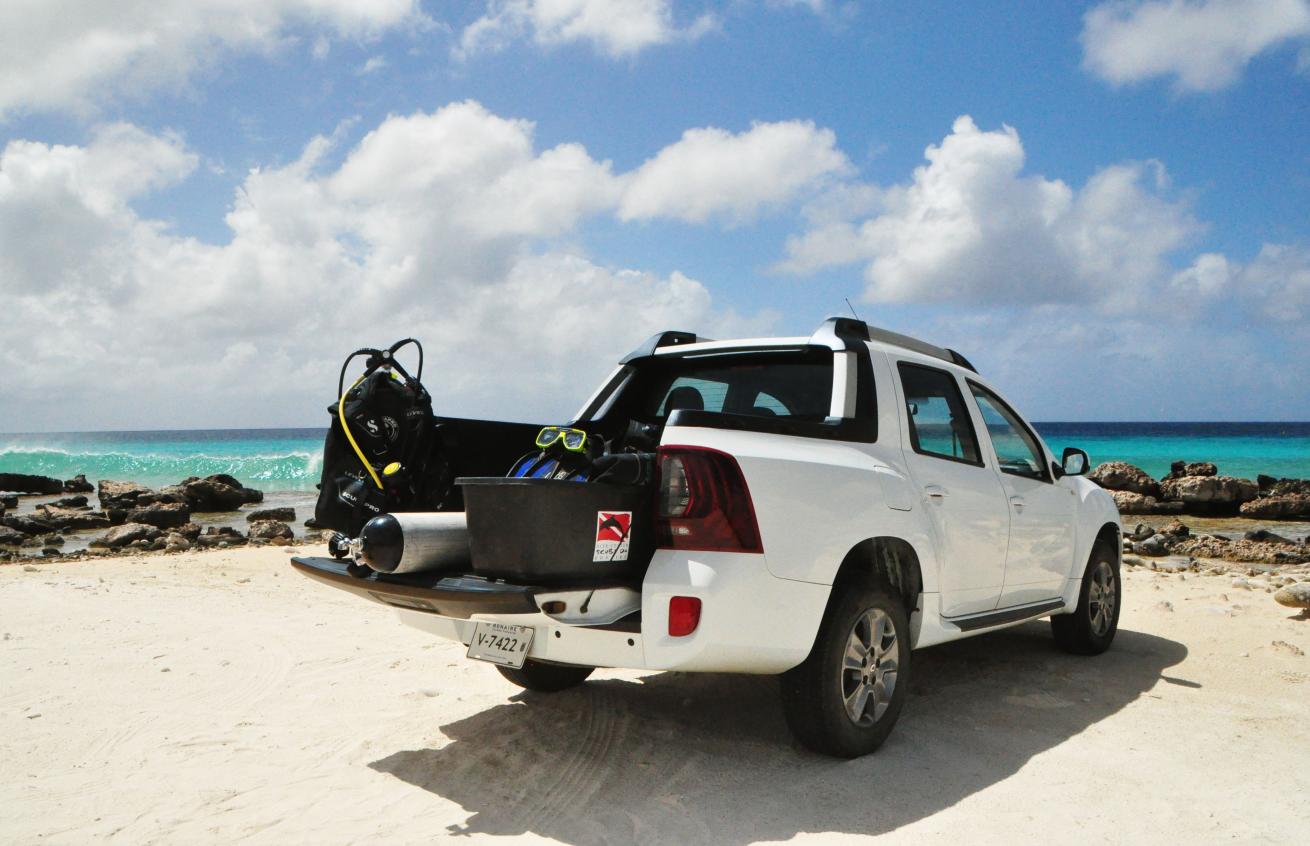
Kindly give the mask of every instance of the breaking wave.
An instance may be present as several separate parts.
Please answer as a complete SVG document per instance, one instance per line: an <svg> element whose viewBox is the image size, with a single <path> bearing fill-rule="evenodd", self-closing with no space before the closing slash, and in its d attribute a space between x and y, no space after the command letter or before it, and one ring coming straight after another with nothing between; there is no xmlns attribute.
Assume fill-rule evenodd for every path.
<svg viewBox="0 0 1310 846"><path fill-rule="evenodd" d="M302 490L312 488L321 475L322 451L302 451L214 454L180 451L176 453L61 448L48 446L0 445L0 472L26 473L68 479L83 473L93 484L100 479L128 480L150 485L171 484L190 476L204 476L217 473L227 473L249 485L267 490Z"/></svg>

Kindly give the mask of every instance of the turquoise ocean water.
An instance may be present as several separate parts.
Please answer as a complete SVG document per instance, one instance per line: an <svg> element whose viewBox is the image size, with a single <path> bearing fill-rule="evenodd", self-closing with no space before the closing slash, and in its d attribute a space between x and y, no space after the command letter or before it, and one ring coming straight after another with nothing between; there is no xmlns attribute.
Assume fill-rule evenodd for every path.
<svg viewBox="0 0 1310 846"><path fill-rule="evenodd" d="M312 492L320 474L324 429L211 430L25 434L0 434L0 472L34 473L65 479L84 472L91 482L101 479L129 480L152 486L172 484L186 477L228 472L247 484L269 492ZM1159 478L1174 460L1214 461L1222 474L1253 478L1260 473L1283 477L1310 478L1310 423L1038 423L1036 426L1057 455L1066 445L1084 448L1095 463L1111 460L1127 460Z"/></svg>
<svg viewBox="0 0 1310 846"><path fill-rule="evenodd" d="M325 429L306 429L197 430L31 434L0 434L0 472L32 473L66 479L83 472L92 483L101 479L128 480L151 486L173 484L188 476L229 473L249 486L268 491L312 491L319 479Z"/></svg>

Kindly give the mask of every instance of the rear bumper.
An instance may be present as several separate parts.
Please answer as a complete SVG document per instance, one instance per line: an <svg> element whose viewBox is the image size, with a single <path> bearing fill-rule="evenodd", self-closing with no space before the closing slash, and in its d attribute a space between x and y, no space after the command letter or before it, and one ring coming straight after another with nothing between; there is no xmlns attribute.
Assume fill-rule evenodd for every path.
<svg viewBox="0 0 1310 846"><path fill-rule="evenodd" d="M478 620L532 626L535 635L527 656L536 660L586 666L638 669L769 674L782 672L802 662L812 645L831 590L828 586L777 578L770 573L762 555L658 550L651 563L640 593L640 624L631 626L632 617L608 625L578 625L541 613L538 603L560 595L560 588L518 585L467 576L351 576L342 562L321 558L293 558L294 567L313 579L395 608L402 622L440 637L469 644ZM668 636L668 605L672 596L700 597L703 609L697 629L690 636Z"/></svg>
<svg viewBox="0 0 1310 846"><path fill-rule="evenodd" d="M351 576L344 562L329 558L292 558L292 564L297 570L315 580L371 600L396 607L465 620L476 614L530 614L539 611L535 598L538 587L508 584L469 576L441 576L433 574L416 574L408 576L369 574L362 577Z"/></svg>

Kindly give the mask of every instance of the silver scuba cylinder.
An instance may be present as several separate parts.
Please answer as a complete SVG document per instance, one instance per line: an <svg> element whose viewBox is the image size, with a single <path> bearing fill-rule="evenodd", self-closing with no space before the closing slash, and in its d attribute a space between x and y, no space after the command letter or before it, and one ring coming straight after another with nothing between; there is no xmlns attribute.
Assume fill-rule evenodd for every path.
<svg viewBox="0 0 1310 846"><path fill-rule="evenodd" d="M448 569L466 568L471 565L467 526L464 512L415 512L379 515L364 525L359 536L351 545L356 560L381 573L401 574Z"/></svg>

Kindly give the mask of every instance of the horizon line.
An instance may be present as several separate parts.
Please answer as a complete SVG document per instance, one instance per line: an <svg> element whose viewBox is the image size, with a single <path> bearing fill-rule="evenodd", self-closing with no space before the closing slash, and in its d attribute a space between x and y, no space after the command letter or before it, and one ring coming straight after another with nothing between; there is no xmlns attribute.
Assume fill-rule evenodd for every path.
<svg viewBox="0 0 1310 846"><path fill-rule="evenodd" d="M247 432L301 430L326 431L330 426L289 426L276 426L140 429L103 429L36 431L0 431L0 437L15 436L122 434L146 434L196 432ZM1102 420L1058 420L1030 421L1034 426L1053 425L1081 425L1098 424L1145 425L1310 425L1310 420ZM488 421L493 422L528 422L524 421Z"/></svg>

